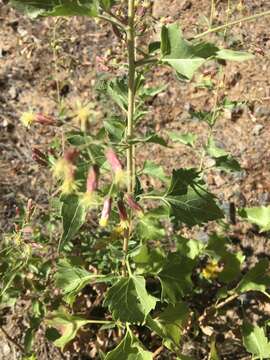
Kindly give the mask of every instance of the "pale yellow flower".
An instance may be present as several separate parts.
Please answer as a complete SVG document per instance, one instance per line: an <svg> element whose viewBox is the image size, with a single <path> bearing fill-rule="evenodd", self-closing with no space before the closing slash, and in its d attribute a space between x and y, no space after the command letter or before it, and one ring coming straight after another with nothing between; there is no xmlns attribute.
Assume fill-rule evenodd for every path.
<svg viewBox="0 0 270 360"><path fill-rule="evenodd" d="M84 207L88 209L92 209L96 208L100 204L100 200L98 194L95 192L85 192L82 197L81 199L81 203Z"/></svg>
<svg viewBox="0 0 270 360"><path fill-rule="evenodd" d="M80 128L83 132L87 131L87 128L90 121L97 113L94 109L94 104L92 103L85 103L87 104L80 103L82 102L78 100L76 103L76 107L74 111L74 115L75 117L74 119L76 123Z"/></svg>
<svg viewBox="0 0 270 360"><path fill-rule="evenodd" d="M78 184L74 179L73 177L67 177L64 181L61 187L62 194L68 195L73 193L78 191Z"/></svg>
<svg viewBox="0 0 270 360"><path fill-rule="evenodd" d="M22 113L21 117L20 118L21 123L26 127L29 128L35 120L36 118L36 114L34 112L30 111Z"/></svg>
<svg viewBox="0 0 270 360"><path fill-rule="evenodd" d="M71 163L67 160L63 158L60 158L54 163L52 168L53 176L58 179L64 179L69 176L70 172L71 172L73 167Z"/></svg>

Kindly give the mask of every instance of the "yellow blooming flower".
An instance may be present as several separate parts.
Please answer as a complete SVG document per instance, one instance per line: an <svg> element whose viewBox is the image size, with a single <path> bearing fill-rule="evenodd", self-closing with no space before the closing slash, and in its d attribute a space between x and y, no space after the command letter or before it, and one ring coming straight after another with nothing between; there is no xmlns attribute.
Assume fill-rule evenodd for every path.
<svg viewBox="0 0 270 360"><path fill-rule="evenodd" d="M119 186L121 188L125 187L127 183L127 175L126 171L125 171L121 169L120 169L116 171L114 175L114 180L115 184Z"/></svg>
<svg viewBox="0 0 270 360"><path fill-rule="evenodd" d="M100 201L98 194L95 192L85 192L82 197L81 200L81 204L86 207L84 208L91 209L95 208L99 205Z"/></svg>
<svg viewBox="0 0 270 360"><path fill-rule="evenodd" d="M60 179L64 179L69 176L72 166L72 164L64 158L59 158L54 164L52 169L54 177Z"/></svg>
<svg viewBox="0 0 270 360"><path fill-rule="evenodd" d="M36 118L36 114L34 112L30 111L26 112L25 112L21 115L20 119L21 123L26 127L29 128L33 122L34 122Z"/></svg>
<svg viewBox="0 0 270 360"><path fill-rule="evenodd" d="M74 119L76 123L81 129L83 132L87 131L87 128L90 118L96 115L97 113L94 109L94 104L90 103L84 104L82 103L78 100L76 103L76 107L74 113L75 117Z"/></svg>
<svg viewBox="0 0 270 360"><path fill-rule="evenodd" d="M216 260L212 260L212 261L208 263L204 269L203 268L202 273L203 277L209 280L209 279L213 279L217 278L218 274L220 273L221 269Z"/></svg>
<svg viewBox="0 0 270 360"><path fill-rule="evenodd" d="M67 177L64 181L61 187L62 194L68 195L73 193L78 191L78 184L74 179L73 177Z"/></svg>
<svg viewBox="0 0 270 360"><path fill-rule="evenodd" d="M106 227L108 224L108 219L106 218L101 218L99 222L100 227Z"/></svg>

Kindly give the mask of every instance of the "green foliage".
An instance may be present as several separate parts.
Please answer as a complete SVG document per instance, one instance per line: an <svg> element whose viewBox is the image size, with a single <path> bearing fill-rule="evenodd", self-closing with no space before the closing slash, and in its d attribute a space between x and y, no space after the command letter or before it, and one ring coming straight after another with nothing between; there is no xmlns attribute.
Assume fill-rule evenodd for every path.
<svg viewBox="0 0 270 360"><path fill-rule="evenodd" d="M270 343L265 334L265 332L263 328L258 326L255 326L250 323L246 321L245 321L242 328L243 342L244 345L247 351L252 354L254 360L255 359L269 359L270 355Z"/></svg>
<svg viewBox="0 0 270 360"><path fill-rule="evenodd" d="M32 17L43 16L87 16L92 17L98 15L98 0L79 0L81 1L73 0L15 0L11 0L11 4L13 5L21 11L25 12L28 16Z"/></svg>
<svg viewBox="0 0 270 360"><path fill-rule="evenodd" d="M171 183L167 191L160 198L166 206L168 206L170 210L170 214L174 219L176 221L191 226L198 225L206 222L220 219L223 217L223 213L217 205L212 194L205 190L205 182L202 180L198 171L194 169L180 169L174 171L171 179Z"/></svg>
<svg viewBox="0 0 270 360"><path fill-rule="evenodd" d="M68 313L63 309L54 312L48 317L46 321L48 325L56 329L60 332L61 336L54 341L55 346L59 347L63 350L68 343L75 338L78 331L81 327L89 323L89 321L78 316L72 315Z"/></svg>
<svg viewBox="0 0 270 360"><path fill-rule="evenodd" d="M73 238L84 223L86 216L86 208L82 203L80 197L74 195L70 195L62 199L61 215L63 224L63 232L61 242L61 249L65 244L67 242Z"/></svg>
<svg viewBox="0 0 270 360"><path fill-rule="evenodd" d="M134 360L132 359L141 360L152 360L152 354L144 349L138 339L137 340L133 334L128 329L124 338L121 342L113 351L109 352L105 358L105 360Z"/></svg>
<svg viewBox="0 0 270 360"><path fill-rule="evenodd" d="M145 349L146 337L141 328L151 332L151 351L156 344L162 344L177 360L189 360L193 358L182 354L183 342L191 338L196 342L202 340L201 331L205 322L212 321L222 307L246 292L261 291L267 298L270 284L268 260L261 260L253 268L245 270L242 252L235 252L228 237L214 233L205 241L197 240L195 235L199 227L211 221L217 221L225 233L228 227L215 196L208 191L205 181L208 169L204 166L204 157L212 157L213 168L227 172L242 170L239 164L230 154L217 144L213 136L216 123L226 109L233 110L244 103L217 98L215 107L207 111L190 111L191 116L205 123L208 130L206 142L192 132L167 132L171 145L156 128L151 111L155 99L167 86L148 86L149 73L155 65L169 65L176 71L179 80L191 81L200 68L209 61L216 61L219 70L228 61L250 60L253 56L249 53L220 48L214 44L186 39L177 23L161 26L161 39L141 48L140 37L145 19L138 14L147 12L147 4L109 0L10 0L11 5L33 18L51 16L75 16L96 17L109 22L119 41L122 54L112 59L100 57L113 69L111 74L102 75L97 90L102 103L102 120L91 129L73 126L72 121L78 117L89 118L88 108L83 106L75 113L70 113L62 103L58 103L62 140L54 139L46 163L56 178L52 206L44 218L39 219L29 202L21 215L17 216L15 230L3 244L0 269L1 280L0 309L15 306L18 297L32 301L32 306L26 312L27 327L24 337L24 350L29 359L35 360L33 353L36 334L44 323L47 325L46 338L64 351L67 344L79 336L81 327L91 324L103 325L99 330L107 333L109 347L113 342L119 344L110 352L100 346L99 357L106 360L150 360L154 355ZM192 153L198 155L200 168L179 168L167 177L167 169L156 163L151 143L171 150L176 143L186 145ZM244 346L254 359L270 358L270 346L263 328L245 322L242 329ZM269 206L243 209L240 215L264 231L270 230L270 217ZM204 335L205 348L210 351L208 359L219 360L215 339L212 335L207 342ZM137 166L137 147L149 152L144 154L144 164ZM214 88L215 79L211 78L206 87L210 93ZM87 310L87 318L74 314L79 309ZM141 122L147 113L151 122ZM66 302L69 306L69 311L62 307ZM121 58L128 53L128 62ZM139 132L137 127L140 123L143 125ZM63 185L68 180L67 190Z"/></svg>
<svg viewBox="0 0 270 360"><path fill-rule="evenodd" d="M114 319L117 319L121 321L126 321L130 323L144 323L148 314L155 308L156 303L156 299L152 296L147 293L145 285L145 279L141 276L135 276L131 276L122 278L113 285L108 291L106 295L104 305L109 307L110 310Z"/></svg>
<svg viewBox="0 0 270 360"><path fill-rule="evenodd" d="M259 226L261 232L268 231L270 230L270 206L262 206L260 207L246 208L240 211L240 216L241 216L249 221L250 223L255 224Z"/></svg>

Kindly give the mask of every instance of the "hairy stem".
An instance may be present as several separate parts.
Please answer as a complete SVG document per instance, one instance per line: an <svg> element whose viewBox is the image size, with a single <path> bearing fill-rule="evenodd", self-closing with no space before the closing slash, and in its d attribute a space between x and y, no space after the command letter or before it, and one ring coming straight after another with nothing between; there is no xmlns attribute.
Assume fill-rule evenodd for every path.
<svg viewBox="0 0 270 360"><path fill-rule="evenodd" d="M129 74L128 79L128 110L127 119L126 138L127 142L133 139L133 134L134 122L135 100L135 73L136 69L135 48L135 30L134 26L135 8L135 0L128 0L128 18L127 37L128 59L128 70ZM126 157L127 159L128 192L131 193L133 192L135 180L135 157L134 159L135 147L130 142L127 149ZM125 253L124 263L126 263L126 258L128 251L129 235L124 237L123 247L124 255ZM126 269L124 265L124 274L126 274ZM130 228L129 233L130 235Z"/></svg>
<svg viewBox="0 0 270 360"><path fill-rule="evenodd" d="M246 17L221 25L217 27L211 28L206 31L199 34L193 37L193 39L198 39L207 35L211 33L217 32L221 30L223 30L234 25L240 24L240 23L254 20L258 18L266 16L270 16L270 10L268 11L263 12L250 16Z"/></svg>
<svg viewBox="0 0 270 360"><path fill-rule="evenodd" d="M133 136L135 101L135 70L136 66L135 61L135 31L134 27L135 5L135 0L129 0L128 5L128 21L127 36L128 58L129 71L128 90L128 109L127 130L126 134L127 142L131 140ZM134 163L133 151L134 145L129 144L127 151L127 161L128 183L128 192L131 193L133 192L134 184Z"/></svg>

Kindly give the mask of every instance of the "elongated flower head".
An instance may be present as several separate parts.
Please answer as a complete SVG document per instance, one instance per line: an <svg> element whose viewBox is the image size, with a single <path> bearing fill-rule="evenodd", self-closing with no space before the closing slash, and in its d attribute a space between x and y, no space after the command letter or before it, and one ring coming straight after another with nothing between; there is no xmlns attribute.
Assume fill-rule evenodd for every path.
<svg viewBox="0 0 270 360"><path fill-rule="evenodd" d="M54 125L55 123L55 119L53 119L53 118L42 113L37 113L35 117L35 121L40 124L43 125Z"/></svg>
<svg viewBox="0 0 270 360"><path fill-rule="evenodd" d="M79 151L77 149L73 148L68 148L70 149L65 150L63 157L64 159L73 164L78 156L79 156Z"/></svg>
<svg viewBox="0 0 270 360"><path fill-rule="evenodd" d="M120 219L120 223L117 228L120 233L121 233L128 229L129 227L128 215L123 200L119 200L117 204L118 208L118 211Z"/></svg>
<svg viewBox="0 0 270 360"><path fill-rule="evenodd" d="M89 170L87 180L87 191L88 193L92 193L92 192L97 190L98 189L99 173L99 169L98 165L94 164Z"/></svg>
<svg viewBox="0 0 270 360"><path fill-rule="evenodd" d="M120 186L121 187L125 186L127 178L126 173L123 169L123 168L122 164L117 155L114 151L113 149L109 148L106 153L106 158L111 167L114 174L114 180L115 184Z"/></svg>
<svg viewBox="0 0 270 360"><path fill-rule="evenodd" d="M112 207L112 199L113 198L109 197L105 199L103 206L103 208L101 216L99 223L101 227L105 227L107 226L111 211Z"/></svg>
<svg viewBox="0 0 270 360"><path fill-rule="evenodd" d="M135 212L136 212L139 217L142 217L144 214L143 208L139 205L139 203L135 201L133 197L129 194L127 194L126 197L127 202L130 208Z"/></svg>

